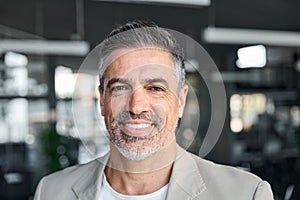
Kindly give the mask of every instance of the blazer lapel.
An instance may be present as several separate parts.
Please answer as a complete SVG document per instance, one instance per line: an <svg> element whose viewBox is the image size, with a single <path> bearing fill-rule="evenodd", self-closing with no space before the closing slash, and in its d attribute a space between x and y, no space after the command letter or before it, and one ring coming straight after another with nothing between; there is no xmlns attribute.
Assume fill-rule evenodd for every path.
<svg viewBox="0 0 300 200"><path fill-rule="evenodd" d="M72 188L74 192L79 200L98 200L100 196L99 197L100 191L105 165L109 156L107 154L105 157L94 160L91 164L94 165L87 171L83 172L83 175Z"/></svg>
<svg viewBox="0 0 300 200"><path fill-rule="evenodd" d="M186 199L192 199L199 195L206 190L206 186L203 180L199 170L192 156L184 150L181 147L177 146L177 153L176 160L174 164L169 185L167 196L167 200Z"/></svg>
<svg viewBox="0 0 300 200"><path fill-rule="evenodd" d="M184 150L181 147L177 146L177 153L176 160L174 164L169 184L169 187L167 195L167 200L186 199L184 200L192 199L199 195L206 190L206 186L203 180L199 170L192 156ZM100 190L104 171L109 155L108 155L96 160L91 163L92 167L87 171L83 172L83 175L72 188L79 200L98 200L100 196Z"/></svg>

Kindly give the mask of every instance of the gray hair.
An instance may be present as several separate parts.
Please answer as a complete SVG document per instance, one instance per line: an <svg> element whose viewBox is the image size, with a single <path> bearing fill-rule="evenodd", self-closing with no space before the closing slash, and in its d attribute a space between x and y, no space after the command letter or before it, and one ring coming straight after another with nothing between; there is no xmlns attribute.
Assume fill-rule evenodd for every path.
<svg viewBox="0 0 300 200"><path fill-rule="evenodd" d="M100 49L101 53L101 57L99 71L100 87L102 91L104 88L103 81L105 74L106 69L108 65L107 61L110 54L115 50L123 48L158 48L165 51L169 52L172 56L176 73L179 88L182 88L185 84L185 72L183 50L178 43L174 37L166 30L160 27L153 23L149 22L138 21L128 22L128 23L113 30L103 42Z"/></svg>

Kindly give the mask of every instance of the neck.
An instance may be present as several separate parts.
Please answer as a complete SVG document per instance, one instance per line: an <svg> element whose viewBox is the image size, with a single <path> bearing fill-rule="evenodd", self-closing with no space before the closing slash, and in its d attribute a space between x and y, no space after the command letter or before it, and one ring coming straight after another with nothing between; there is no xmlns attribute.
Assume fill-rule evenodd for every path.
<svg viewBox="0 0 300 200"><path fill-rule="evenodd" d="M111 142L110 149L110 158L108 162L108 166L119 171L122 171L132 173L146 173L159 170L173 163L176 157L176 143L175 139L168 144L149 157L143 160L131 160L124 157L115 147Z"/></svg>
<svg viewBox="0 0 300 200"><path fill-rule="evenodd" d="M118 192L123 194L134 195L148 194L157 190L168 184L171 174L174 161L176 157L176 144L175 139L166 147L160 150L150 157L144 160L137 161L125 159L118 151L118 150L111 146L111 154L110 159L106 168L105 169L105 173L108 181L112 187Z"/></svg>

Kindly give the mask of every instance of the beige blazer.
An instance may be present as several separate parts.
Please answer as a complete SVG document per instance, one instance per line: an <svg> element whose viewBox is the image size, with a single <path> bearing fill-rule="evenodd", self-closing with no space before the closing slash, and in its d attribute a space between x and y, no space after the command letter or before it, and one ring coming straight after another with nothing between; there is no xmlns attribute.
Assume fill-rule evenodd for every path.
<svg viewBox="0 0 300 200"><path fill-rule="evenodd" d="M174 164L167 195L167 200L269 200L273 199L271 188L267 182L252 174L229 166L219 165L203 159L185 151L179 147L177 149L177 158ZM74 200L78 199L83 200L99 200L100 189L105 165L108 155L85 164L70 167L42 178L37 188L35 195L34 200Z"/></svg>

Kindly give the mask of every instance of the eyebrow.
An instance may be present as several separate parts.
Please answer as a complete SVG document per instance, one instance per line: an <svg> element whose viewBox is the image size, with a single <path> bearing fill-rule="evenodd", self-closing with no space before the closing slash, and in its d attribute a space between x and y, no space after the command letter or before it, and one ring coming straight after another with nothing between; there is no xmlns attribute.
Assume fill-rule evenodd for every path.
<svg viewBox="0 0 300 200"><path fill-rule="evenodd" d="M110 88L112 84L117 83L122 83L127 84L130 82L126 79L120 78L113 78L109 80L107 84L107 88Z"/></svg>
<svg viewBox="0 0 300 200"><path fill-rule="evenodd" d="M121 78L113 78L109 80L107 84L107 88L109 88L115 83L131 84L129 83L131 82L127 79ZM152 83L162 83L167 86L168 86L168 83L165 79L161 78L148 78L150 79L146 79L142 82L147 84Z"/></svg>

